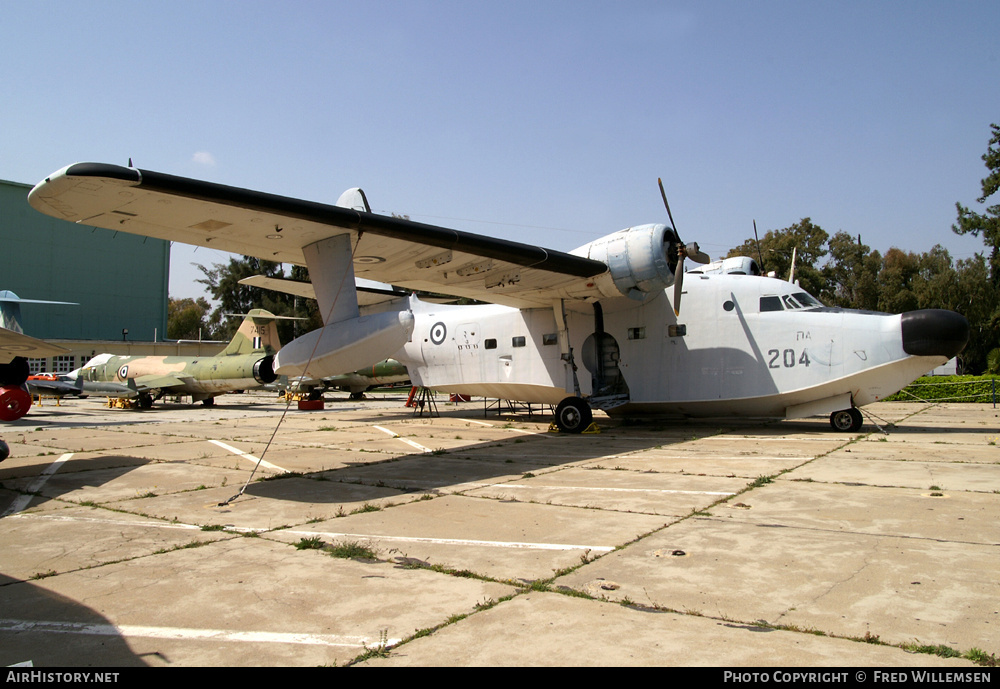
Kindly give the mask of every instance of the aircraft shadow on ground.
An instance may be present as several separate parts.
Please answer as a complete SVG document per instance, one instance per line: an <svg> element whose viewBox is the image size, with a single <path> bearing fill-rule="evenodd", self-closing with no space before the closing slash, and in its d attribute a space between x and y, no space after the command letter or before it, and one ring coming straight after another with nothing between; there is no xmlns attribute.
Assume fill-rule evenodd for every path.
<svg viewBox="0 0 1000 689"><path fill-rule="evenodd" d="M7 674L30 670L33 668L9 668L14 664L31 662L34 668L45 667L49 668L94 666L103 667L139 667L148 665L141 656L135 654L118 631L107 619L88 607L31 582L19 580L0 574L0 609L4 610L0 618L0 666L7 667ZM161 660L170 661L161 655Z"/></svg>
<svg viewBox="0 0 1000 689"><path fill-rule="evenodd" d="M537 435L516 435L506 438L481 441L429 452L402 453L376 461L361 461L339 468L275 476L249 484L245 494L274 499L329 503L356 502L359 486L383 489L386 497L403 494L434 493L462 484L490 483L514 478L578 462L599 459L625 452L633 453L685 443L695 439L741 429L702 421L680 423L652 421L629 422L601 419L602 432L598 435L541 434ZM312 479L316 484L299 496L287 483L286 478ZM352 421L375 424L392 424L392 417L374 415L369 418L354 417ZM535 414L532 418L514 417L511 423L527 421L537 422L548 418ZM597 466L613 470L618 463L613 458ZM471 418L468 414L448 416L455 421ZM759 422L746 427L761 427ZM504 415L504 424L512 418Z"/></svg>
<svg viewBox="0 0 1000 689"><path fill-rule="evenodd" d="M69 460L38 490L32 493L31 502L25 509L33 509L51 500L64 500L69 503L82 504L83 500L69 500L65 496L70 493L77 492L84 488L96 488L123 477L135 469L158 462L151 460L121 453L104 455L100 457L82 457ZM0 487L5 487L19 495L31 487L30 482L49 464L35 465L29 467L0 464ZM9 506L0 501L0 516ZM92 466L98 462L102 465L98 467ZM59 488L60 485L66 486L64 490ZM21 485L14 486L14 481ZM50 456L45 459L55 459Z"/></svg>

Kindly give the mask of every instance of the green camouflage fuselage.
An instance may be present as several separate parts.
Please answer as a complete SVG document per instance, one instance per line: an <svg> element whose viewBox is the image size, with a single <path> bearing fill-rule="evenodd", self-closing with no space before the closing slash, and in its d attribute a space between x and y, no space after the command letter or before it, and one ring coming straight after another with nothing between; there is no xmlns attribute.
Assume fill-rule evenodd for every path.
<svg viewBox="0 0 1000 689"><path fill-rule="evenodd" d="M280 347L273 315L261 309L254 309L247 315L233 339L219 355L206 357L174 356L117 356L109 354L98 355L74 373L77 380L82 381L85 390L123 397L150 399L152 395L175 394L191 395L195 401L208 400L221 393L257 388L276 380L273 365L274 355Z"/></svg>

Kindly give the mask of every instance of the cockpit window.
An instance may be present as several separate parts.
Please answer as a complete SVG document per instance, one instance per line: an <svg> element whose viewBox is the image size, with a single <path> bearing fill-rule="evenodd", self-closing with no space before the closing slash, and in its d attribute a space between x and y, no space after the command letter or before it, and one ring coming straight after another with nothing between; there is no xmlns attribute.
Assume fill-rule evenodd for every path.
<svg viewBox="0 0 1000 689"><path fill-rule="evenodd" d="M794 293L793 296L804 308L814 308L824 306L821 302L806 292Z"/></svg>
<svg viewBox="0 0 1000 689"><path fill-rule="evenodd" d="M779 311L783 310L783 309L780 297L776 296L765 296L760 298L760 312Z"/></svg>
<svg viewBox="0 0 1000 689"><path fill-rule="evenodd" d="M800 292L792 295L770 296L760 297L760 312L788 310L809 309L823 307L823 304L815 298L805 292Z"/></svg>

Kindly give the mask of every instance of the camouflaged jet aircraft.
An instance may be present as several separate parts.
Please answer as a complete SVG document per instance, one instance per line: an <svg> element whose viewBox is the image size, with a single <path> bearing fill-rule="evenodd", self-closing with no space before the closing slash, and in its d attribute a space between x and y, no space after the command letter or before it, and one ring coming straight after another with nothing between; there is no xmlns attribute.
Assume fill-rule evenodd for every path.
<svg viewBox="0 0 1000 689"><path fill-rule="evenodd" d="M32 189L28 201L37 211L73 222L308 266L325 326L288 343L275 358L275 369L282 375L326 378L390 356L406 366L414 384L442 391L556 405L555 420L561 431L578 433L590 426L594 407L612 415L727 416L797 418L828 413L834 429L856 432L864 421L858 408L886 397L963 350L970 334L967 319L947 310L923 310L894 315L826 308L793 283L725 268L684 278L684 258L707 262L695 244L683 244L674 223L636 225L608 235L568 253L371 213L360 189L349 190L332 206L128 167L81 162L55 172ZM354 275L412 290L448 294L489 303L469 306L434 305L411 296L392 300L379 312L360 313Z"/></svg>
<svg viewBox="0 0 1000 689"><path fill-rule="evenodd" d="M334 376L320 380L312 379L290 379L283 386L292 393L307 394L311 400L320 399L326 390L336 390L347 391L351 400L358 400L364 398L364 393L370 389L409 381L409 375L405 366L393 359L387 359L351 373Z"/></svg>
<svg viewBox="0 0 1000 689"><path fill-rule="evenodd" d="M187 356L118 356L100 353L67 377L82 384L84 391L137 400L139 408L147 409L166 394L190 395L195 402L200 401L206 406L212 406L217 395L229 392L258 388L277 379L273 366L274 358L280 347L275 320L282 318L262 309L254 309L248 313L230 343L220 354L209 357Z"/></svg>

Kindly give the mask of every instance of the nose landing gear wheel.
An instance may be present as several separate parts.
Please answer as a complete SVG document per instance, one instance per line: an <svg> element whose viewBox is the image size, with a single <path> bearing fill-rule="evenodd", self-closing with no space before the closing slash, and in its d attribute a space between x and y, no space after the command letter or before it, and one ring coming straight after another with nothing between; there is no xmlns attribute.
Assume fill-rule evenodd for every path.
<svg viewBox="0 0 1000 689"><path fill-rule="evenodd" d="M576 397L566 397L557 407L555 413L555 422L560 431L567 433L581 433L591 425L593 419L592 412L589 406L583 399Z"/></svg>
<svg viewBox="0 0 1000 689"><path fill-rule="evenodd" d="M830 416L830 422L832 427L836 430L842 432L857 432L861 427L863 423L863 418L861 413L856 407L844 410L833 412Z"/></svg>

